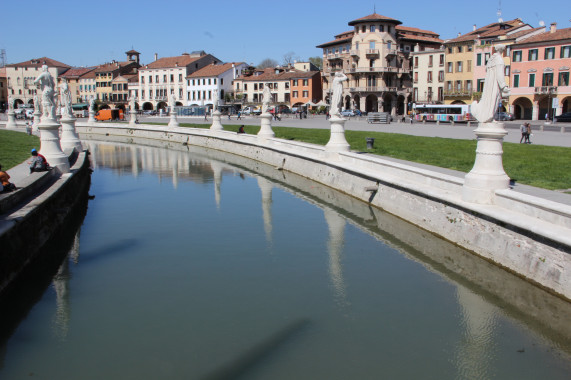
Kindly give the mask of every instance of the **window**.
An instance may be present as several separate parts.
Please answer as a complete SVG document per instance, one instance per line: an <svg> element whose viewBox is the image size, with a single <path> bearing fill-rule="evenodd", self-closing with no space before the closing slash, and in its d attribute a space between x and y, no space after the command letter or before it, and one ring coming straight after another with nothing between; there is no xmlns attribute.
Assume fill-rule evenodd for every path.
<svg viewBox="0 0 571 380"><path fill-rule="evenodd" d="M369 49L375 49L375 41L370 41L369 44Z"/></svg>
<svg viewBox="0 0 571 380"><path fill-rule="evenodd" d="M546 60L554 59L555 57L555 47L547 47L549 48L545 48L545 54L544 56Z"/></svg>
<svg viewBox="0 0 571 380"><path fill-rule="evenodd" d="M553 73L544 73L543 75L543 79L542 86L553 86Z"/></svg>
<svg viewBox="0 0 571 380"><path fill-rule="evenodd" d="M166 83L167 81L167 76L165 73L163 76L163 83Z"/></svg>
<svg viewBox="0 0 571 380"><path fill-rule="evenodd" d="M375 32L376 30L375 25L371 25L370 28L370 32Z"/></svg>
<svg viewBox="0 0 571 380"><path fill-rule="evenodd" d="M482 79L478 79L477 82L477 90L478 92L482 92L483 91L484 81L486 80Z"/></svg>
<svg viewBox="0 0 571 380"><path fill-rule="evenodd" d="M254 83L254 91L257 91L258 89L257 83Z"/></svg>
<svg viewBox="0 0 571 380"><path fill-rule="evenodd" d="M479 53L477 54L476 55L476 66L481 66L482 64L482 55L483 54Z"/></svg>
<svg viewBox="0 0 571 380"><path fill-rule="evenodd" d="M472 61L471 60L467 60L467 72L471 72Z"/></svg>
<svg viewBox="0 0 571 380"><path fill-rule="evenodd" d="M220 84L223 85L224 83L223 81L225 80L222 78L220 78ZM217 84L217 80L215 77L214 82L215 86Z"/></svg>
<svg viewBox="0 0 571 380"><path fill-rule="evenodd" d="M433 55L430 55L429 57L429 61L428 66L431 67L433 66ZM418 66L418 62L416 60L416 66Z"/></svg>
<svg viewBox="0 0 571 380"><path fill-rule="evenodd" d="M571 46L562 46L560 52L560 58L571 58Z"/></svg>
<svg viewBox="0 0 571 380"><path fill-rule="evenodd" d="M416 57L414 59L414 67L417 68L418 68L418 63L419 59L420 58Z"/></svg>
<svg viewBox="0 0 571 380"><path fill-rule="evenodd" d="M211 85L211 78L209 78L208 81L208 85Z"/></svg>
<svg viewBox="0 0 571 380"><path fill-rule="evenodd" d="M443 89L442 87L438 87L438 101L443 101Z"/></svg>
<svg viewBox="0 0 571 380"><path fill-rule="evenodd" d="M465 80L465 88L467 91L471 91L472 89L472 82L471 80L467 80L466 82Z"/></svg>
<svg viewBox="0 0 571 380"><path fill-rule="evenodd" d="M418 81L418 72L415 72L414 75L414 82L417 83Z"/></svg>
<svg viewBox="0 0 571 380"><path fill-rule="evenodd" d="M158 83L159 83L159 75L155 75L155 82Z"/></svg>
<svg viewBox="0 0 571 380"><path fill-rule="evenodd" d="M473 51L473 47L474 46L471 45L467 46L467 50L468 52L472 52Z"/></svg>
<svg viewBox="0 0 571 380"><path fill-rule="evenodd" d="M308 86L308 79L304 79L303 82L303 86ZM277 88L277 84L275 84L276 86Z"/></svg>
<svg viewBox="0 0 571 380"><path fill-rule="evenodd" d="M447 72L449 73L453 73L453 64L452 62L448 62L447 68Z"/></svg>
<svg viewBox="0 0 571 380"><path fill-rule="evenodd" d="M141 76L141 83L145 83L144 78L144 76Z"/></svg>
<svg viewBox="0 0 571 380"><path fill-rule="evenodd" d="M462 72L463 70L463 63L462 61L458 61L456 67L457 67L456 72Z"/></svg>
<svg viewBox="0 0 571 380"><path fill-rule="evenodd" d="M530 75L529 73L529 80L528 84L529 83L528 87L534 87L535 85L535 73L531 73Z"/></svg>
<svg viewBox="0 0 571 380"><path fill-rule="evenodd" d="M439 60L440 58L439 64L440 66L444 66L445 57L444 54L441 54Z"/></svg>
<svg viewBox="0 0 571 380"><path fill-rule="evenodd" d="M430 84L432 81L432 73L430 70L427 74L427 80Z"/></svg>
<svg viewBox="0 0 571 380"><path fill-rule="evenodd" d="M528 61L534 61L538 59L538 49L530 49L528 52Z"/></svg>
<svg viewBox="0 0 571 380"><path fill-rule="evenodd" d="M509 77L510 73L510 66L508 65L507 64L504 68L504 75Z"/></svg>
<svg viewBox="0 0 571 380"><path fill-rule="evenodd" d="M298 91L293 91L292 96L295 98L299 97L298 96Z"/></svg>
<svg viewBox="0 0 571 380"><path fill-rule="evenodd" d="M294 79L292 85L293 86L298 86L298 80L296 79Z"/></svg>
<svg viewBox="0 0 571 380"><path fill-rule="evenodd" d="M513 81L513 86L514 88L518 88L519 86L519 74L514 74Z"/></svg>
<svg viewBox="0 0 571 380"><path fill-rule="evenodd" d="M522 51L520 50L516 51L513 51L513 59L512 57L513 62L521 62L522 60Z"/></svg>
<svg viewBox="0 0 571 380"><path fill-rule="evenodd" d="M442 71L439 71L438 80L439 82L443 82L444 80L444 71L440 70Z"/></svg>
<svg viewBox="0 0 571 380"><path fill-rule="evenodd" d="M363 25L361 31L363 33L367 32L366 31L366 27L367 26Z"/></svg>
<svg viewBox="0 0 571 380"><path fill-rule="evenodd" d="M307 91L303 91L303 97L307 98L308 96L309 98L309 92Z"/></svg>
<svg viewBox="0 0 571 380"><path fill-rule="evenodd" d="M392 46L392 42L390 41L388 41L387 44L387 49L390 50L391 50Z"/></svg>
<svg viewBox="0 0 571 380"><path fill-rule="evenodd" d="M174 74L170 74L170 82L174 82Z"/></svg>
<svg viewBox="0 0 571 380"><path fill-rule="evenodd" d="M558 82L558 86L569 86L569 72L560 72L559 75Z"/></svg>
<svg viewBox="0 0 571 380"><path fill-rule="evenodd" d="M181 82L183 81L182 76L182 74L179 74L178 81Z"/></svg>
<svg viewBox="0 0 571 380"><path fill-rule="evenodd" d="M484 62L486 65L490 57L490 53L485 53L484 58L485 59Z"/></svg>
<svg viewBox="0 0 571 380"><path fill-rule="evenodd" d="M379 31L382 32L384 32L384 25L380 25L379 27Z"/></svg>
<svg viewBox="0 0 571 380"><path fill-rule="evenodd" d="M457 53L462 53L462 46L458 46L457 51L459 52Z"/></svg>
<svg viewBox="0 0 571 380"><path fill-rule="evenodd" d="M457 80L456 83L456 90L460 92L462 89L462 82L461 80Z"/></svg>
<svg viewBox="0 0 571 380"><path fill-rule="evenodd" d="M448 48L448 53L451 54L453 53L453 48L451 47Z"/></svg>
<svg viewBox="0 0 571 380"><path fill-rule="evenodd" d="M208 91L208 99L211 100L212 100L212 92L210 91Z"/></svg>

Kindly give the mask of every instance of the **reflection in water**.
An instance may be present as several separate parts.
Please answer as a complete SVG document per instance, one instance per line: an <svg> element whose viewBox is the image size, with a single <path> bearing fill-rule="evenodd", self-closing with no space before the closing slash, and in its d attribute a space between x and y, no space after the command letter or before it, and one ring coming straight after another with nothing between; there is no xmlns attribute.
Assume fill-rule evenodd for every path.
<svg viewBox="0 0 571 380"><path fill-rule="evenodd" d="M216 151L188 146L170 150L141 146L90 142L93 167L102 168L100 178L125 175L137 178L128 187L117 187L117 194L145 185L157 192L150 182L168 178L174 187L156 204L145 204L155 220L147 224L138 219L141 228L124 228L114 236L97 235L110 233L101 225L123 226L125 220L106 209L132 202L135 209L150 199L135 191L126 196L96 197L101 203L90 210L93 224L82 236L81 264L70 268L69 262L78 262L79 248L77 237L69 257L53 280L57 310L53 327L65 344L98 346L98 364L119 352L127 363L138 363L139 373L123 373L124 377L171 378L227 378L239 375L250 378L403 378L405 373L411 378L493 378L509 369L516 352L510 340L549 347L560 346L559 356L567 355L571 335L567 317L571 307L496 267L389 214L306 179L244 158ZM549 353L535 352L533 365L547 372L554 361L558 371L566 366ZM91 327L109 329L110 336L100 342ZM90 309L91 298L101 297L104 310ZM158 239L147 232L156 230L167 235ZM262 205L261 219L251 211ZM101 185L99 194L109 195L108 188ZM70 292L70 286L81 286L81 292ZM238 220L239 227L264 225L260 228L234 228ZM104 374L98 365L92 377ZM224 193L232 198L221 205ZM82 326L87 337L77 337ZM305 210L301 217L297 216L298 207ZM165 208L165 215L158 215L159 208ZM38 357L46 356L40 346ZM71 271L83 271L72 278ZM141 355L150 359L141 364ZM95 314L91 323L87 313ZM85 369L78 363L78 373Z"/></svg>
<svg viewBox="0 0 571 380"><path fill-rule="evenodd" d="M345 285L343 278L341 258L344 246L344 231L346 223L345 219L336 212L326 207L324 211L325 220L329 230L329 238L327 245L329 256L329 272L331 279L339 305L345 306L347 303L347 299Z"/></svg>

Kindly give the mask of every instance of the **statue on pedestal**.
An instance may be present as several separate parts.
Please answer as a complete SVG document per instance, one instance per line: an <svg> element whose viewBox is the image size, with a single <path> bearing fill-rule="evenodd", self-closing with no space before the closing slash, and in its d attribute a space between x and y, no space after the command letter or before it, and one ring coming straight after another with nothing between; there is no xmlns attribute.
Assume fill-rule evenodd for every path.
<svg viewBox="0 0 571 380"><path fill-rule="evenodd" d="M471 114L481 123L485 123L493 121L494 116L500 104L502 97L509 95L509 89L505 82L505 67L503 59L503 53L506 47L500 44L495 46L496 52L491 56L486 65L486 75L482 95L480 101L474 101L471 106Z"/></svg>
<svg viewBox="0 0 571 380"><path fill-rule="evenodd" d="M136 95L135 97L134 95L129 98L129 105L130 111L135 111Z"/></svg>
<svg viewBox="0 0 571 380"><path fill-rule="evenodd" d="M54 91L55 85L54 80L48 70L48 66L43 64L42 69L42 73L38 76L34 82L34 84L39 85L42 91L42 95L43 117L51 120L55 120L55 109L56 107L54 99Z"/></svg>
<svg viewBox="0 0 571 380"><path fill-rule="evenodd" d="M14 110L14 97L11 95L9 95L8 98L8 112L13 112Z"/></svg>
<svg viewBox="0 0 571 380"><path fill-rule="evenodd" d="M340 115L340 108L339 106L341 102L343 90L343 82L348 79L346 75L341 71L340 71L335 74L332 85L332 97L330 111L330 115L333 116L335 115L338 116Z"/></svg>
<svg viewBox="0 0 571 380"><path fill-rule="evenodd" d="M269 86L269 84L265 84L263 91L262 102L262 113L264 114L268 112L269 105L271 101L271 92Z"/></svg>
<svg viewBox="0 0 571 380"><path fill-rule="evenodd" d="M34 113L38 112L41 113L41 103L40 99L37 94L34 94L33 98L34 106Z"/></svg>
<svg viewBox="0 0 571 380"><path fill-rule="evenodd" d="M218 94L218 90L214 90L213 93L213 112L219 111L218 110L219 103Z"/></svg>
<svg viewBox="0 0 571 380"><path fill-rule="evenodd" d="M72 101L72 97L67 80L64 77L60 86L60 93L62 109L62 117L67 118L72 118L73 116Z"/></svg>

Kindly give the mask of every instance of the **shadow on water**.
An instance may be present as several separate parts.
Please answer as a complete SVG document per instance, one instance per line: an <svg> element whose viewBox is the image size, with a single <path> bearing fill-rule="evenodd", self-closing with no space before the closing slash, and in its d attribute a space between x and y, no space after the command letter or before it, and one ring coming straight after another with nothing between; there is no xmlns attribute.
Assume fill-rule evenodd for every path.
<svg viewBox="0 0 571 380"><path fill-rule="evenodd" d="M0 298L0 368L4 368L4 360L8 341L18 326L27 316L34 306L42 297L52 282L58 271L74 247L74 243L88 209L88 196L89 182L82 191L74 209L66 218L64 222L40 250L37 260L30 264L5 291Z"/></svg>

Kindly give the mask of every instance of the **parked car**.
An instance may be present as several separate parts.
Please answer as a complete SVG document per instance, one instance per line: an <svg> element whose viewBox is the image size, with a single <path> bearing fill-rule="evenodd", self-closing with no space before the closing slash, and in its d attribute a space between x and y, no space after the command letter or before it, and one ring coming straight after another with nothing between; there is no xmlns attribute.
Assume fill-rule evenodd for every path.
<svg viewBox="0 0 571 380"><path fill-rule="evenodd" d="M344 116L355 116L355 112L352 110L343 110L342 112L341 110L341 115Z"/></svg>
<svg viewBox="0 0 571 380"><path fill-rule="evenodd" d="M571 122L571 112L567 112L560 115L556 116L555 117L555 121L558 122Z"/></svg>
<svg viewBox="0 0 571 380"><path fill-rule="evenodd" d="M143 112L143 115L152 116L156 115L158 113L154 110L148 110Z"/></svg>
<svg viewBox="0 0 571 380"><path fill-rule="evenodd" d="M494 119L498 121L513 121L515 118L513 114L505 112L499 112L495 115Z"/></svg>

